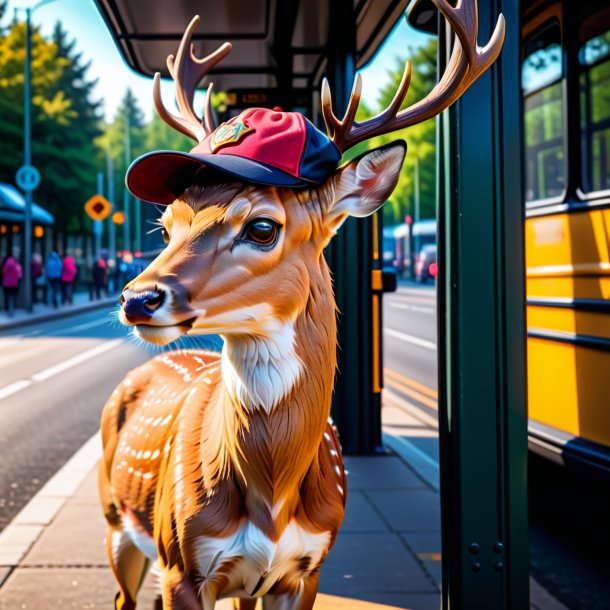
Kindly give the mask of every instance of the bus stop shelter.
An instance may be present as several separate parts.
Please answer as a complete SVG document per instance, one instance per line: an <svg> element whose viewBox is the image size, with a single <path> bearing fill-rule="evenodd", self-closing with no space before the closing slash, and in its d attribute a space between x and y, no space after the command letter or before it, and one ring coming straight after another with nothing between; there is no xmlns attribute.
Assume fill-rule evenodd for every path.
<svg viewBox="0 0 610 610"><path fill-rule="evenodd" d="M521 609L528 608L528 563L526 486L527 422L525 390L525 347L522 185L519 80L519 2L506 0L479 0L479 42L488 40L500 12L507 22L506 39L501 57L455 105L438 119L439 267L438 295L439 337L439 405L443 547L443 609ZM374 54L397 21L407 16L414 26L439 33L439 72L445 67L453 44L452 34L430 0L410 3L406 0L230 0L216 4L194 0L169 3L158 0L95 0L123 56L133 69L150 76L157 70L167 77L166 56L175 52L184 29L194 14L201 14L203 20L194 38L196 55L205 56L226 40L233 42L234 52L210 74L216 89L233 93L236 108L253 103L303 111L319 124L319 93L322 76L329 77L337 114L345 109L355 74ZM382 240L380 219L347 221L328 255L334 276L337 301L341 313L339 336L341 347L333 412L347 453L373 453L381 450L380 395L382 387L380 305L384 284L378 245Z"/></svg>

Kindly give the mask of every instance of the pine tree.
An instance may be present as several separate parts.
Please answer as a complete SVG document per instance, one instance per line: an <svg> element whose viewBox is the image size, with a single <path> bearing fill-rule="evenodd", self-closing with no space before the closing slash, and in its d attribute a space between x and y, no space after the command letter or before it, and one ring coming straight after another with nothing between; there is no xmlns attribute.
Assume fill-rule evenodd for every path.
<svg viewBox="0 0 610 610"><path fill-rule="evenodd" d="M31 88L32 128L32 162L42 174L41 186L34 193L35 200L53 213L56 219L55 228L63 233L67 231L79 232L83 226L83 204L94 192L97 157L94 142L97 132L99 103L92 102L90 96L93 83L87 80L88 65L83 65L80 55L74 51L74 42L68 42L65 33L57 26L55 40L46 40L35 27L32 32ZM0 33L0 139L3 145L0 150L0 181L13 183L16 171L23 161L23 111L25 55L25 23L14 22L5 33Z"/></svg>
<svg viewBox="0 0 610 610"><path fill-rule="evenodd" d="M123 206L125 187L125 176L128 168L133 160L148 150L146 144L145 116L132 91L128 88L117 110L112 123L104 125L104 133L96 142L105 155L109 150L114 167L114 183L115 203L120 210ZM122 232L118 230L118 243L122 244ZM134 225L132 217L131 232L133 236ZM126 152L128 144L130 152Z"/></svg>
<svg viewBox="0 0 610 610"><path fill-rule="evenodd" d="M420 218L434 218L436 206L436 124L434 118L391 135L391 138L385 137L386 141L400 137L406 140L408 145L407 157L397 186L386 208L384 216L388 224L397 224L403 222L405 215L409 214L414 218L415 192L415 163L417 158L419 167L420 207ZM414 50L409 48L408 56L412 64L412 75L409 91L400 109L407 107L424 98L436 84L436 54L437 44L436 39L431 39L428 43ZM397 57L395 69L389 72L390 82L379 92L379 110L388 107L399 85L404 69L404 60Z"/></svg>
<svg viewBox="0 0 610 610"><path fill-rule="evenodd" d="M420 218L434 218L436 203L436 162L435 151L436 127L434 118L425 122L397 132L376 137L357 145L347 153L346 159L351 159L366 151L401 138L407 142L407 156L396 188L383 210L385 225L401 224L407 214L414 216L415 184L415 158L419 163L420 193ZM415 50L409 49L407 55L412 64L412 78L406 98L403 102L401 109L411 105L426 96L436 83L436 39L431 39L427 44ZM397 90L403 75L405 60L397 56L394 69L388 71L388 83L381 88L375 109L361 103L356 117L357 121L363 121L385 110L390 104Z"/></svg>

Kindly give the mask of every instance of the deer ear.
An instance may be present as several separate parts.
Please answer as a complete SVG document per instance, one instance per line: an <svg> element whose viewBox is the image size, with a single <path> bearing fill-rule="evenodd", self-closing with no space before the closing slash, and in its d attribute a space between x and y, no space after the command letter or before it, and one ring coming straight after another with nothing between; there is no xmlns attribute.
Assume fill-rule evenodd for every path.
<svg viewBox="0 0 610 610"><path fill-rule="evenodd" d="M335 192L334 199L329 211L329 216L335 231L340 226L347 216L364 217L371 215L385 203L392 193L398 181L401 169L406 153L406 143L402 141L396 141L389 144L368 152L353 160L339 170L335 178Z"/></svg>

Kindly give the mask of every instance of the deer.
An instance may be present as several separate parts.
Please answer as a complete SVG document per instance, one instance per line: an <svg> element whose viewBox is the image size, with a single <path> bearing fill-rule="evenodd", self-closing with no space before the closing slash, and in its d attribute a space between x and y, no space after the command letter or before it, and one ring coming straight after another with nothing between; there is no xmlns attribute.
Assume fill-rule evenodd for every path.
<svg viewBox="0 0 610 610"><path fill-rule="evenodd" d="M338 436L329 415L336 366L337 318L331 276L323 252L348 216L362 218L379 211L397 185L407 145L397 140L340 165L340 157L357 143L410 126L437 115L456 101L497 58L504 40L504 22L501 14L487 46L477 46L477 6L475 0L432 0L456 33L448 66L431 92L423 99L400 110L409 87L411 69L409 61L394 99L383 113L362 123L355 120L363 85L358 74L343 118L334 113L328 81L322 83L321 105L327 136L301 115L276 109L251 108L216 128L208 88L203 121L193 111L194 91L205 75L231 50L228 42L206 58L197 58L190 42L199 18L195 17L186 30L175 56L167 58L180 115L167 111L161 99L158 73L154 81L155 109L168 124L198 142L190 153L155 151L135 161L127 173L127 185L138 198L164 206L160 222L166 246L155 260L122 290L119 318L142 341L165 346L180 337L219 334L223 339L222 350L188 349L163 352L127 374L104 406L101 421L103 455L99 463L99 490L107 525L105 542L110 565L118 584L116 610L134 610L139 589L150 563L155 561L161 576L162 607L166 610L213 610L218 600L232 597L238 610L253 610L261 597L264 610L311 610L317 596L320 568L335 541L345 513L347 482Z"/></svg>

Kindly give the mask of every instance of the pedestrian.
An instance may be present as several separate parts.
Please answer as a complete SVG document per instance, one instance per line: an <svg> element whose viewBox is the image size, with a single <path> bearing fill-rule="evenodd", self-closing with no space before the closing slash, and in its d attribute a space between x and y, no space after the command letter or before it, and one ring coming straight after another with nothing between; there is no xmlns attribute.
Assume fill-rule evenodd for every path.
<svg viewBox="0 0 610 610"><path fill-rule="evenodd" d="M62 259L62 272L61 276L62 292L62 305L67 303L71 305L73 302L73 288L77 273L77 269L74 258L68 254Z"/></svg>
<svg viewBox="0 0 610 610"><path fill-rule="evenodd" d="M38 296L40 288L44 288L43 265L42 255L39 252L32 253L31 268L31 278L33 302L38 304L39 300ZM44 303L44 298L42 300Z"/></svg>
<svg viewBox="0 0 610 610"><path fill-rule="evenodd" d="M23 274L21 266L13 255L9 255L4 262L2 269L2 283L5 301L5 308L9 315L12 315L15 309L20 280Z"/></svg>
<svg viewBox="0 0 610 610"><path fill-rule="evenodd" d="M51 298L53 307L57 308L58 306L59 295L61 294L61 280L63 267L61 259L56 251L52 251L47 262L46 269L47 280L48 280L50 286Z"/></svg>
<svg viewBox="0 0 610 610"><path fill-rule="evenodd" d="M105 260L100 257L95 264L92 272L95 291L95 298L100 300L102 292L107 293L108 266Z"/></svg>

